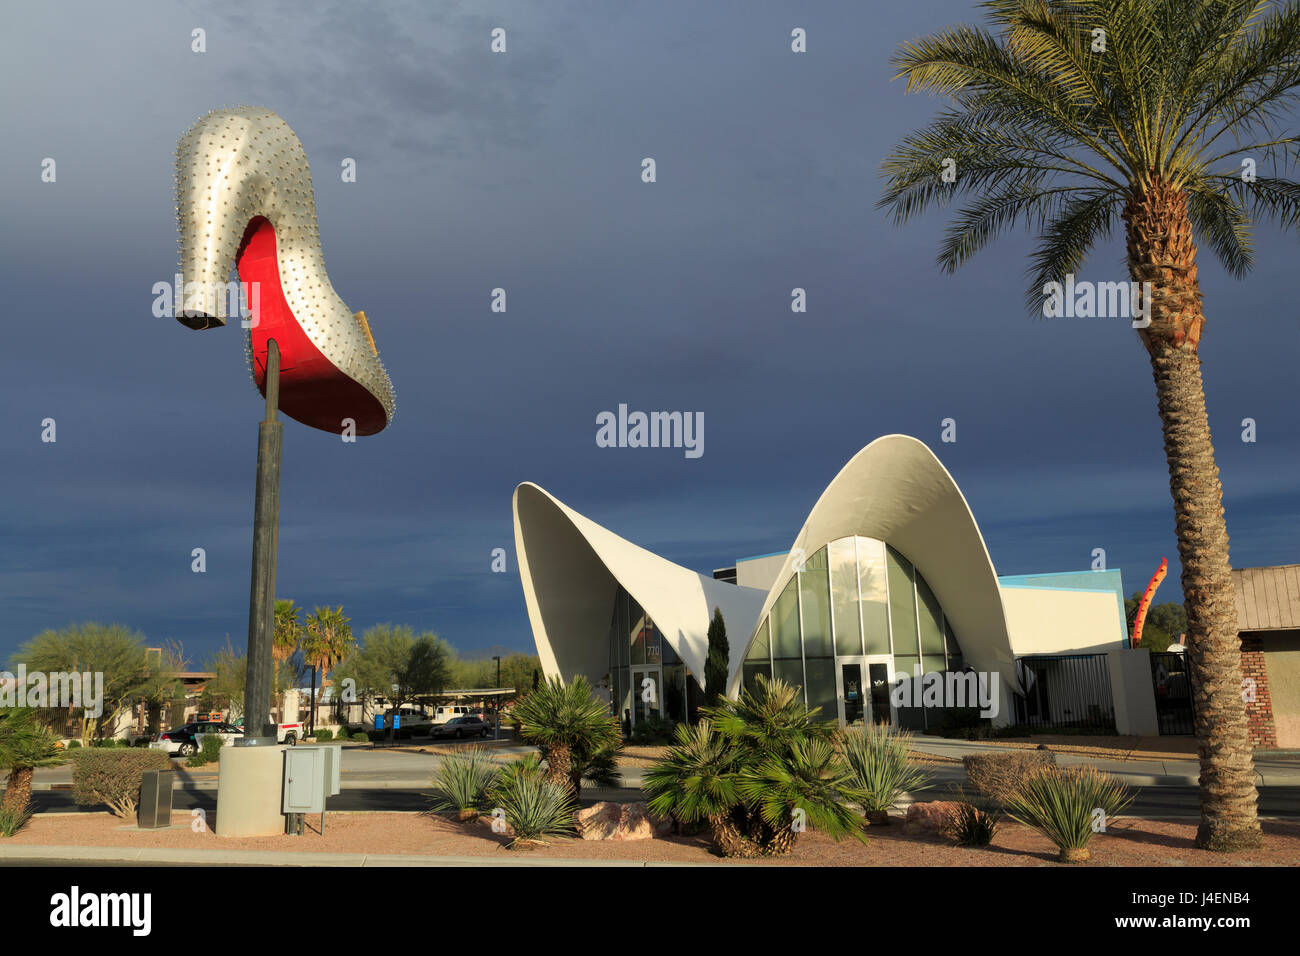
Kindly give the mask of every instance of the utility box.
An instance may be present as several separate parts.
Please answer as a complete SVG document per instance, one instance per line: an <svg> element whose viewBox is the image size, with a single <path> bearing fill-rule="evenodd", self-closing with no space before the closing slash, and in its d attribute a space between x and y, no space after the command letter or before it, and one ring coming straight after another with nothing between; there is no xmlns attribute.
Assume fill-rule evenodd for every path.
<svg viewBox="0 0 1300 956"><path fill-rule="evenodd" d="M326 797L340 793L340 778L341 748L334 746L300 747L285 750L284 780L282 812L288 814L324 813Z"/></svg>
<svg viewBox="0 0 1300 956"><path fill-rule="evenodd" d="M138 827L142 829L169 828L173 799L173 784L176 772L170 770L156 771L143 771L140 801L138 805Z"/></svg>

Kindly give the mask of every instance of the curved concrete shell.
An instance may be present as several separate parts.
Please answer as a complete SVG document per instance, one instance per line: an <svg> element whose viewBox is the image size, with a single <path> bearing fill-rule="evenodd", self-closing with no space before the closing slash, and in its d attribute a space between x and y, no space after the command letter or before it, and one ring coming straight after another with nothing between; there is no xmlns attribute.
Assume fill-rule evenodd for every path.
<svg viewBox="0 0 1300 956"><path fill-rule="evenodd" d="M579 673L595 681L608 670L608 633L619 583L645 610L702 687L707 652L707 631L714 607L720 608L732 639L729 673L739 672L746 637L754 630L766 592L715 580L648 552L578 513L535 484L523 483L516 488L513 499L515 544L524 595L541 662L547 676L566 680Z"/></svg>
<svg viewBox="0 0 1300 956"><path fill-rule="evenodd" d="M840 471L819 498L796 538L755 622L755 627L766 615L788 581L796 564L833 540L856 534L885 541L909 559L926 579L956 632L966 661L979 672L998 672L1006 687L1019 691L1002 599L994 568L970 507L946 468L923 442L906 435L889 435L877 439L857 453ZM737 672L729 680L729 691L735 693L741 678Z"/></svg>

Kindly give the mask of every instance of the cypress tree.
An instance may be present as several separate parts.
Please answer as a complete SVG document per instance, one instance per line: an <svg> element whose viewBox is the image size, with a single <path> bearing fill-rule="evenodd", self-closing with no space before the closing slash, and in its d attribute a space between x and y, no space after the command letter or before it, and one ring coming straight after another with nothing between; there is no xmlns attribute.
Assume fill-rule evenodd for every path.
<svg viewBox="0 0 1300 956"><path fill-rule="evenodd" d="M714 614L708 630L708 654L705 667L705 693L707 702L712 706L725 696L729 665L729 646L724 619L719 608L715 607Z"/></svg>

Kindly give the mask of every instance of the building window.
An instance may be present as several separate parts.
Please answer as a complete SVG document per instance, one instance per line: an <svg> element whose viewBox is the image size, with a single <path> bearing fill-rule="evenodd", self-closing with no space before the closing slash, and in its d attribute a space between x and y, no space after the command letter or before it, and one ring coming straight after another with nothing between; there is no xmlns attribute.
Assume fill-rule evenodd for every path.
<svg viewBox="0 0 1300 956"><path fill-rule="evenodd" d="M962 670L963 659L959 644L932 588L904 555L877 539L850 537L835 540L812 555L801 569L795 569L751 640L742 667L741 686L756 693L758 674L769 675L803 688L806 706L818 709L821 720L840 718L841 692L836 680L842 665L858 675L853 694L861 695L862 657L891 657L894 680L925 673ZM918 708L898 708L894 714L901 726L921 729L943 717ZM888 702L872 700L873 720L880 721ZM890 665L875 661L869 666L884 679ZM853 707L862 708L861 696L853 696Z"/></svg>

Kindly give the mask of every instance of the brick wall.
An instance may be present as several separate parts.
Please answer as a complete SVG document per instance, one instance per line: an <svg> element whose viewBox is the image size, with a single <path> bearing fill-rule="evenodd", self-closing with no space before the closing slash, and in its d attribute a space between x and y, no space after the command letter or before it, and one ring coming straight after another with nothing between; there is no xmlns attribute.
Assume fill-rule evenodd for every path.
<svg viewBox="0 0 1300 956"><path fill-rule="evenodd" d="M1241 635L1241 659L1243 679L1252 679L1255 683L1255 699L1246 703L1249 735L1253 749L1274 749L1278 747L1262 642L1258 635Z"/></svg>

